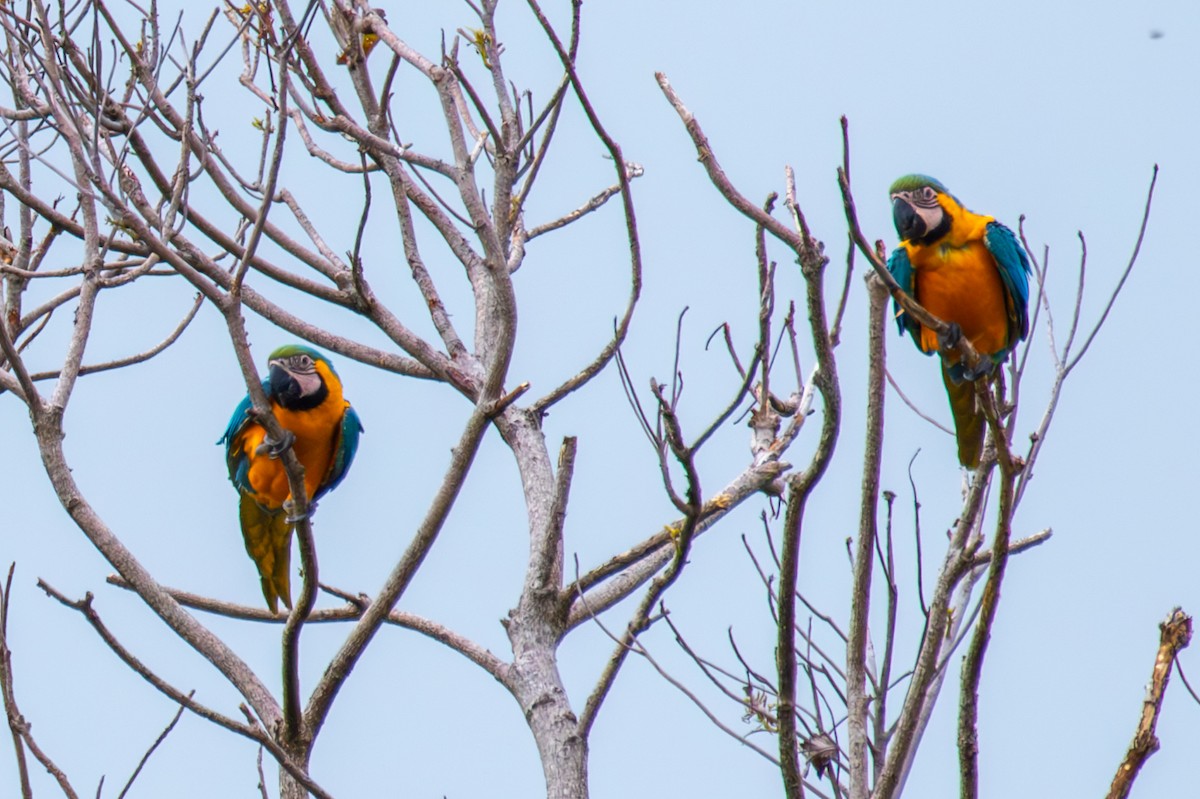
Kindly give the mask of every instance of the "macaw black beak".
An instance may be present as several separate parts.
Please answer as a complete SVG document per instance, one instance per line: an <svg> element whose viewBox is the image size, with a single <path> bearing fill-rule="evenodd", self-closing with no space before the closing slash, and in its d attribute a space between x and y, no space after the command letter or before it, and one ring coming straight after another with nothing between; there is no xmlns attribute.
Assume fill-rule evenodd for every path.
<svg viewBox="0 0 1200 799"><path fill-rule="evenodd" d="M914 241L919 239L925 234L925 222L915 211L907 201L900 197L896 197L893 202L893 217L896 230L902 240Z"/></svg>
<svg viewBox="0 0 1200 799"><path fill-rule="evenodd" d="M289 407L300 398L301 392L300 385L291 374L279 365L272 363L269 367L269 383L271 395L284 407Z"/></svg>

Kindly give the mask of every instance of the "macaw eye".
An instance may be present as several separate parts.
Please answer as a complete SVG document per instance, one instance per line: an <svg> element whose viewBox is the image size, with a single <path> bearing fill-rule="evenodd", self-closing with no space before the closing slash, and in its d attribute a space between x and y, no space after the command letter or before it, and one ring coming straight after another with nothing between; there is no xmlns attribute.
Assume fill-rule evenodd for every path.
<svg viewBox="0 0 1200 799"><path fill-rule="evenodd" d="M930 187L926 186L921 189L919 194L920 194L921 199L927 200L931 200L935 199L935 194L934 190Z"/></svg>
<svg viewBox="0 0 1200 799"><path fill-rule="evenodd" d="M295 357L295 365L302 370L310 370L314 365L314 363L310 356L303 354Z"/></svg>

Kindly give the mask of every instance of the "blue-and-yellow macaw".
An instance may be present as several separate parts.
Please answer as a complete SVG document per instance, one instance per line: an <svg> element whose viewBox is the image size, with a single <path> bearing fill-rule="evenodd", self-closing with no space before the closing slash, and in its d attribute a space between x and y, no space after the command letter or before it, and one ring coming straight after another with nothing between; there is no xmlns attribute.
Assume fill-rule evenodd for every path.
<svg viewBox="0 0 1200 799"><path fill-rule="evenodd" d="M984 358L982 366L972 372L954 352L942 354L943 377L954 418L960 464L971 469L979 464L987 424L981 408L977 407L973 381L990 373L1028 333L1029 260L1012 231L991 217L968 211L939 181L924 175L914 174L898 178L889 189L895 225L901 241L888 260L888 269L900 286L933 315L955 326L953 333L961 332ZM900 332L907 330L920 350L928 355L940 349L938 335L904 313L895 305Z"/></svg>
<svg viewBox="0 0 1200 799"><path fill-rule="evenodd" d="M285 429L286 442L269 440L266 429L250 417L252 405L249 395L238 405L219 444L225 444L229 478L240 493L239 514L246 550L259 569L264 597L273 614L278 611L277 599L291 609L289 577L293 518L289 518L291 496L287 475L279 454L290 445L305 471L305 486L311 505L339 484L353 461L362 427L359 418L344 396L341 382L329 359L312 348L293 344L278 348L269 356L268 375L261 385L277 421Z"/></svg>

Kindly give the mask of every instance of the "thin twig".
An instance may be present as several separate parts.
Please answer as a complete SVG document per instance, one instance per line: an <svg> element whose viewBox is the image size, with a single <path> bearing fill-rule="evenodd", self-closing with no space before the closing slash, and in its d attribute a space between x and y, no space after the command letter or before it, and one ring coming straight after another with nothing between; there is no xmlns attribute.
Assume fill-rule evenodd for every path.
<svg viewBox="0 0 1200 799"><path fill-rule="evenodd" d="M33 795L25 752L27 747L35 759L55 778L64 794L71 799L76 799L76 795L66 775L37 744L32 735L31 725L20 712L16 702L12 658L12 653L8 644L8 616L11 604L11 589L15 568L15 562L9 568L3 590L0 594L0 687L8 724L12 737L23 799L32 799Z"/></svg>
<svg viewBox="0 0 1200 799"><path fill-rule="evenodd" d="M536 413L542 414L551 406L589 381L603 370L613 358L626 337L636 307L641 294L643 269L641 248L630 182L630 168L626 162L620 145L609 135L594 109L575 69L573 52L566 50L536 1L526 0L556 50L592 128L608 150L617 171L617 179L620 186L630 252L630 295L613 337L592 362L573 377L534 403L532 407ZM578 31L579 0L573 3L574 15L573 31ZM576 36L574 32L571 45L575 45Z"/></svg>
<svg viewBox="0 0 1200 799"><path fill-rule="evenodd" d="M179 721L187 707L181 704L166 728L159 735L142 757L123 788L118 795L117 799L124 799L134 782L153 753L163 742L172 731ZM190 700L196 691L192 690L187 696Z"/></svg>
<svg viewBox="0 0 1200 799"><path fill-rule="evenodd" d="M159 354L176 342L195 317L203 303L203 295L198 294L194 300L192 306L175 328L165 339L150 349L133 355L96 364L80 366L79 372L80 376L117 369L145 362ZM30 379L38 381L60 377L61 369L32 374Z"/></svg>
<svg viewBox="0 0 1200 799"><path fill-rule="evenodd" d="M257 724L243 723L200 704L179 689L168 683L152 671L119 642L107 627L93 607L93 596L89 591L82 600L72 601L39 578L38 586L50 596L65 606L81 613L110 649L132 670L169 698L209 721L258 743L268 749L279 764L319 799L333 798L310 778L300 765L296 764L279 745Z"/></svg>
<svg viewBox="0 0 1200 799"><path fill-rule="evenodd" d="M1066 366L1066 371L1070 372L1084 356L1100 329L1104 324L1136 262L1142 245L1148 224L1153 196L1159 169L1156 163L1153 168L1152 176L1146 199L1142 218L1132 254L1116 286L1111 293L1102 313L1077 354Z"/></svg>

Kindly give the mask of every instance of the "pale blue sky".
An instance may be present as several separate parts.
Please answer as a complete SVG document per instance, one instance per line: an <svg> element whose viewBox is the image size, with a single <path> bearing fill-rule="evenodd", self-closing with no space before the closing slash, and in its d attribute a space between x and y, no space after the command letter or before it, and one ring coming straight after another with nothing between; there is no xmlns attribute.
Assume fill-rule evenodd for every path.
<svg viewBox="0 0 1200 799"><path fill-rule="evenodd" d="M698 431L733 391L728 361L703 341L726 320L746 352L756 315L752 227L712 190L679 121L652 78L661 69L702 124L729 177L755 202L783 188L783 166L793 165L809 223L832 257L829 284L840 285L845 231L834 172L841 159L839 115L850 117L854 185L866 236L894 241L885 189L896 176L917 170L939 177L966 205L1015 227L1022 213L1031 244L1051 247L1050 295L1065 325L1083 230L1089 250L1085 323L1094 319L1129 257L1154 162L1162 169L1143 255L1109 323L1068 385L1016 524L1018 536L1053 526L1052 541L1012 560L981 688L982 796L1100 796L1131 739L1157 642L1157 624L1174 605L1199 610L1194 502L1196 429L1180 411L1195 387L1183 334L1200 286L1190 265L1197 213L1200 10L1189 0L1101 6L1091 3L650 3L594 0L586 4L579 72L609 131L647 172L633 186L646 262L644 297L625 352L638 385L670 376L675 320L684 305L685 426ZM228 713L238 697L133 597L103 584L110 569L62 513L41 469L23 407L0 396L0 481L6 495L0 562L18 561L10 626L20 704L40 743L89 795L103 773L111 797L175 709L116 660L79 617L45 598L34 584L39 576L71 596L96 591L98 608L124 642L167 678ZM82 489L140 559L168 584L256 605L259 583L243 550L217 439L244 388L218 315L206 308L179 343L158 360L132 370L83 379L69 408L67 449ZM542 793L541 767L518 707L492 679L457 655L408 632L381 633L340 696L314 756L313 775L336 796L525 797ZM367 429L355 467L315 520L323 578L349 590L375 591L419 520L470 408L445 387L386 376L340 358L337 365ZM780 796L777 769L717 730L681 695L635 657L620 677L590 739L592 796ZM538 395L581 366L606 339L628 293L624 223L615 204L572 228L534 241L517 280L521 331L510 383L531 380ZM527 547L513 459L492 432L443 536L402 602L508 655L500 618L516 600ZM586 568L673 520L652 455L610 371L551 414L545 427L553 449L563 435L579 435L579 460L567 523L567 549ZM690 567L665 600L692 645L719 663L735 665L725 637L731 625L745 655L770 672L774 637L763 592L739 536L764 551L758 503L750 503L695 546ZM809 511L801 569L801 590L843 621L848 613L845 538L856 530L862 421L864 289L856 276L839 359L846 421L832 468ZM942 531L955 520L960 482L951 438L923 423L890 393L883 486L898 493L900 559L911 566L907 464L915 450L926 549L940 558ZM134 796L256 796L253 747L187 715L141 775ZM89 361L143 349L170 330L192 295L182 281L160 281L101 298ZM571 101L527 222L557 217L612 181L610 163ZM1140 776L1134 796L1181 796L1192 789L1200 708L1173 682L1158 731L1164 745ZM358 179L330 177L296 147L283 179L334 234L335 252L353 246ZM377 289L416 330L430 333L379 190L366 259ZM508 77L543 99L559 73L524 4L509 1L499 16ZM957 674L952 674L910 781L908 796L955 796ZM220 72L205 87L206 111L229 152L248 166L256 159L258 102ZM400 36L429 55L472 15L466 5L380 3ZM889 367L913 400L940 418L948 417L937 367L889 329ZM419 149L447 152L432 94L410 74L397 83L402 134ZM582 628L562 648L563 673L578 709L611 647L600 631ZM265 676L278 673L277 629L203 617ZM745 465L749 431L729 425L702 458L710 494ZM650 650L736 726L741 713L709 692L664 628L645 637ZM1036 424L1050 375L1044 329L1037 330L1018 439ZM459 326L470 329L467 287L445 253L432 246L425 255ZM309 685L345 631L329 626L304 633ZM290 300L313 319L383 344L361 321ZM37 369L56 364L68 313L31 353ZM257 361L291 336L250 320ZM902 589L902 633L914 639L920 619L911 580ZM801 299L801 280L778 248L780 297ZM0 750L0 785L16 785L12 754ZM205 15L188 4L183 28L195 32ZM800 440L789 459L803 464L812 442ZM609 619L620 630L630 609L622 606ZM1200 659L1189 651L1182 662L1200 676ZM544 3L565 31L563 9ZM39 773L39 796L55 791Z"/></svg>

